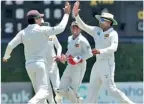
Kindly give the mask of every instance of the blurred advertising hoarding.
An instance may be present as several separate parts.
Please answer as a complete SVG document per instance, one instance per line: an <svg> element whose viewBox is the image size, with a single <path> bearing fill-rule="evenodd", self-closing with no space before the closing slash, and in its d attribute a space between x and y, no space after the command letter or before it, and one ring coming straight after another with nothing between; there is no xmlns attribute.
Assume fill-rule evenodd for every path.
<svg viewBox="0 0 144 104"><path fill-rule="evenodd" d="M1 99L2 103L0 104L26 104L32 96L33 95L33 91L32 86L30 82L2 82L1 85Z"/></svg>
<svg viewBox="0 0 144 104"><path fill-rule="evenodd" d="M26 104L28 101L33 95L33 91L32 86L30 82L7 82L3 83L2 81L1 88L1 98L2 104ZM137 104L143 104L143 82L117 82L116 84L117 88L118 88L122 91L133 101ZM107 104L105 103L117 104L119 103L116 99L112 97L108 94L107 90L103 89L103 86L100 91L99 102L99 104ZM84 102L87 96L88 90L88 83L84 83L80 86L79 93L84 99ZM69 101L68 102L65 98L63 102L64 103L68 103Z"/></svg>
<svg viewBox="0 0 144 104"><path fill-rule="evenodd" d="M117 88L124 92L131 100L137 104L143 104L143 83L141 82L117 82L116 84ZM102 87L99 93L100 94L99 99L99 104L119 104L119 101L118 101L114 98L110 96L110 94L106 91L108 90L106 90ZM88 90L88 83L84 83L80 86L79 93L85 100L87 98ZM65 102L68 102L66 99ZM95 93L97 93L96 91Z"/></svg>

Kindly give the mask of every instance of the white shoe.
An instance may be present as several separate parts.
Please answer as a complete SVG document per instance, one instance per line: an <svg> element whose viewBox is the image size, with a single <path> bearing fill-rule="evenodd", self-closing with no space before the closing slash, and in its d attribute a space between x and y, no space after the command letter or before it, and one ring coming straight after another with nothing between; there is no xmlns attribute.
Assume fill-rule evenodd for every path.
<svg viewBox="0 0 144 104"><path fill-rule="evenodd" d="M78 98L78 103L81 104L83 103L83 98L81 97Z"/></svg>
<svg viewBox="0 0 144 104"><path fill-rule="evenodd" d="M55 99L57 103L58 104L62 104L62 100L63 98L60 94L56 93L56 95Z"/></svg>

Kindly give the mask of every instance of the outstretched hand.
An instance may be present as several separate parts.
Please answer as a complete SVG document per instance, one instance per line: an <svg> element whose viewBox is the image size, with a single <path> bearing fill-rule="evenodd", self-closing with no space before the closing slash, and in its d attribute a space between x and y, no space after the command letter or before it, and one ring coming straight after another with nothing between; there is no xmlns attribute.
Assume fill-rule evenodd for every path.
<svg viewBox="0 0 144 104"><path fill-rule="evenodd" d="M79 13L80 9L79 10L80 2L78 1L77 0L74 4L73 11L72 11L74 16L76 17Z"/></svg>
<svg viewBox="0 0 144 104"><path fill-rule="evenodd" d="M3 62L8 62L8 60L4 58L3 57Z"/></svg>
<svg viewBox="0 0 144 104"><path fill-rule="evenodd" d="M71 6L68 1L67 3L66 1L65 6L65 8L63 8L65 13L68 14L72 13L71 12Z"/></svg>

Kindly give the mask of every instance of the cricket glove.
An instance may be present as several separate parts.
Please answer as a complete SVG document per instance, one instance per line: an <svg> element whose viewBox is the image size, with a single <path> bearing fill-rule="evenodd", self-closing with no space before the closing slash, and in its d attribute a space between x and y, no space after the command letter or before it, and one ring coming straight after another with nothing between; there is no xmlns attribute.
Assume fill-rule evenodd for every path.
<svg viewBox="0 0 144 104"><path fill-rule="evenodd" d="M81 56L76 56L74 57L70 55L68 57L68 63L72 65L76 65L76 64L84 62L83 61L83 60Z"/></svg>

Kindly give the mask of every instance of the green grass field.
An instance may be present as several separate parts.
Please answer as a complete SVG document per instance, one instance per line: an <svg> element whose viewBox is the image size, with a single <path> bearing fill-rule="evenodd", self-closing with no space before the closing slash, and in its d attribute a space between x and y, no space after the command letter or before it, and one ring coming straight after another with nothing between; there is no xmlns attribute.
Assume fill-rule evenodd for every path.
<svg viewBox="0 0 144 104"><path fill-rule="evenodd" d="M143 79L143 49L142 44L123 43L122 43L120 44L119 45L118 50L115 57L116 59L116 66L115 77L115 81L119 82L134 81L142 81ZM1 71L1 78L2 82L10 82L17 81L15 82L24 81L29 81L29 79L25 69L25 64L23 50L23 45L21 45L14 49L14 50L12 53L11 58L8 63L3 63L2 61L1 66L2 70ZM88 82L89 80L91 69L96 59L94 58L96 57L91 57L93 58L88 59L87 69L83 82ZM66 66L66 65L59 63L58 64L60 70L60 74L61 76ZM1 56L3 56L5 51L6 45L7 44L2 44L2 51ZM66 44L64 43L62 43L63 50L65 53L66 49Z"/></svg>

